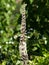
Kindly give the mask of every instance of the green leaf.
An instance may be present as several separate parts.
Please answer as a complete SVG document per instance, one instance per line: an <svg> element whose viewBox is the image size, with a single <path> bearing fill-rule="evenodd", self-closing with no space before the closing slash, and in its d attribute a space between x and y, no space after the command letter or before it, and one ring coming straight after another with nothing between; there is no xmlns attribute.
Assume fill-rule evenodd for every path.
<svg viewBox="0 0 49 65"><path fill-rule="evenodd" d="M30 4L32 4L34 0L30 0Z"/></svg>

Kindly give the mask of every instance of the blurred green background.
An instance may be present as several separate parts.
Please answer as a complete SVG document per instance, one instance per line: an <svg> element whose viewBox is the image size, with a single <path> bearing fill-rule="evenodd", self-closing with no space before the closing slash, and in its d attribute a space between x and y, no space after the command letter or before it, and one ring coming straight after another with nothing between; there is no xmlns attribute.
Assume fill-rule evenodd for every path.
<svg viewBox="0 0 49 65"><path fill-rule="evenodd" d="M23 2L27 3L26 12L26 26L27 24L26 29L27 43L27 48L29 59L29 64L32 65L49 65L49 0L24 0ZM20 34L21 18L21 15L19 11L20 10L20 6L23 4L16 4L16 1L14 0L0 0L0 65L20 65L20 62L19 58L20 60L19 53L19 46L18 48L19 44Z"/></svg>

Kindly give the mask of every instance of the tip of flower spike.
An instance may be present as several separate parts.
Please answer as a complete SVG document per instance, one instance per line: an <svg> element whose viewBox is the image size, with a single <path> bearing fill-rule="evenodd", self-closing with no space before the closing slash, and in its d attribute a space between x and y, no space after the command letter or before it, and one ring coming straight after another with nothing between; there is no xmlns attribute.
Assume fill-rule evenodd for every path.
<svg viewBox="0 0 49 65"><path fill-rule="evenodd" d="M28 5L24 3L21 7L20 10L21 15L25 10L25 7Z"/></svg>

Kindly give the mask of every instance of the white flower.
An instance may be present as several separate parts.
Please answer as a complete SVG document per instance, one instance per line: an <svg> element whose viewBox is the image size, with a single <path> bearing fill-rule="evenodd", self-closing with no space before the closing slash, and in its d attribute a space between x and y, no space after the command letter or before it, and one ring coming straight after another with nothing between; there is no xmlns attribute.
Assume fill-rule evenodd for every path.
<svg viewBox="0 0 49 65"><path fill-rule="evenodd" d="M1 30L0 32L3 33L5 31Z"/></svg>
<svg viewBox="0 0 49 65"><path fill-rule="evenodd" d="M11 14L11 11L9 9L8 14Z"/></svg>
<svg viewBox="0 0 49 65"><path fill-rule="evenodd" d="M25 36L26 38L30 38L30 36Z"/></svg>
<svg viewBox="0 0 49 65"><path fill-rule="evenodd" d="M13 44L14 44L14 42L10 43Z"/></svg>
<svg viewBox="0 0 49 65"><path fill-rule="evenodd" d="M9 45L10 44L13 42L9 41Z"/></svg>
<svg viewBox="0 0 49 65"><path fill-rule="evenodd" d="M9 42L6 42L6 44L9 44Z"/></svg>
<svg viewBox="0 0 49 65"><path fill-rule="evenodd" d="M8 41L10 42L6 42L6 44L14 44L14 42L12 41Z"/></svg>
<svg viewBox="0 0 49 65"><path fill-rule="evenodd" d="M17 39L18 36L16 35L14 35L14 39Z"/></svg>
<svg viewBox="0 0 49 65"><path fill-rule="evenodd" d="M45 44L47 44L47 40L45 40Z"/></svg>
<svg viewBox="0 0 49 65"><path fill-rule="evenodd" d="M8 9L10 6L10 4L5 5L7 6Z"/></svg>
<svg viewBox="0 0 49 65"><path fill-rule="evenodd" d="M43 36L43 39L46 40L47 38Z"/></svg>
<svg viewBox="0 0 49 65"><path fill-rule="evenodd" d="M33 30L33 28L30 28L30 30Z"/></svg>
<svg viewBox="0 0 49 65"><path fill-rule="evenodd" d="M20 64L20 61L17 61L16 65Z"/></svg>
<svg viewBox="0 0 49 65"><path fill-rule="evenodd" d="M0 46L0 50L2 47L3 46Z"/></svg>
<svg viewBox="0 0 49 65"><path fill-rule="evenodd" d="M30 36L27 36L27 38L30 38Z"/></svg>
<svg viewBox="0 0 49 65"><path fill-rule="evenodd" d="M40 6L37 5L36 7L38 8Z"/></svg>

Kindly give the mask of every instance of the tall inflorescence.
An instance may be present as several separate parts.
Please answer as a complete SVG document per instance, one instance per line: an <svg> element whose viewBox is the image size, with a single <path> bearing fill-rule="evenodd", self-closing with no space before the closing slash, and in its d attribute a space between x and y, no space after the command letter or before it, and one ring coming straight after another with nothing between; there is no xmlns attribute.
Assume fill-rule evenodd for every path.
<svg viewBox="0 0 49 65"><path fill-rule="evenodd" d="M27 52L26 39L26 35L25 37L26 29L26 11L25 10L26 4L23 4L20 9L20 12L22 16L21 23L21 31L20 42L19 46L20 56L22 60L22 65L29 65L27 64L28 60L28 56Z"/></svg>

